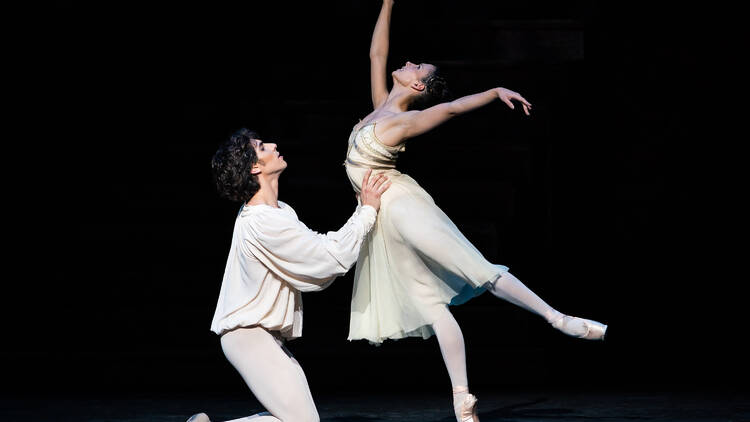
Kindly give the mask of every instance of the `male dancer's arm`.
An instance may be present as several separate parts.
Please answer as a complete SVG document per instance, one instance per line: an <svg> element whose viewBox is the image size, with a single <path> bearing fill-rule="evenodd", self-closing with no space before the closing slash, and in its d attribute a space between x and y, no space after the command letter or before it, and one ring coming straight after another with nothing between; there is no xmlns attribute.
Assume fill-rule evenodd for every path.
<svg viewBox="0 0 750 422"><path fill-rule="evenodd" d="M389 49L389 32L391 13L393 4L393 0L384 0L373 32L369 54L371 69L371 89L373 108L377 108L385 102L388 95L386 71L388 51Z"/></svg>
<svg viewBox="0 0 750 422"><path fill-rule="evenodd" d="M256 215L248 224L247 228L250 232L246 246L252 254L277 276L303 292L323 290L338 276L345 274L357 260L360 248L375 221L380 203L380 195L391 185L386 176L379 174L370 180L368 171L363 181L361 196L362 203L348 220L338 231L321 234L309 229L297 218L296 214L288 212L267 212Z"/></svg>
<svg viewBox="0 0 750 422"><path fill-rule="evenodd" d="M376 211L370 206L362 206L357 208L350 218L338 231L321 234L309 229L297 219L295 215L276 212L258 216L249 229L252 233L246 245L250 253L263 263L276 276L286 281L298 290L303 292L323 290L338 276L345 274L356 261L360 247L376 218Z"/></svg>

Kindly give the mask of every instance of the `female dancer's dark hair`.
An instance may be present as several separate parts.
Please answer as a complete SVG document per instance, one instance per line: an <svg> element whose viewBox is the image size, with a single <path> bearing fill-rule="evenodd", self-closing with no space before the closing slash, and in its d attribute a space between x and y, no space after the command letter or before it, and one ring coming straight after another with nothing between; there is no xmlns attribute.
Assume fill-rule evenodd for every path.
<svg viewBox="0 0 750 422"><path fill-rule="evenodd" d="M256 133L245 128L242 128L233 133L227 141L217 150L212 159L211 165L213 177L218 192L221 197L234 202L247 202L259 190L260 186L256 176L251 174L252 167L257 161L257 156L252 141L254 139L259 139Z"/></svg>
<svg viewBox="0 0 750 422"><path fill-rule="evenodd" d="M411 110L422 110L445 101L448 99L449 93L447 86L447 83L440 69L436 67L435 70L422 80L421 81L425 86L425 90L410 103L408 109Z"/></svg>

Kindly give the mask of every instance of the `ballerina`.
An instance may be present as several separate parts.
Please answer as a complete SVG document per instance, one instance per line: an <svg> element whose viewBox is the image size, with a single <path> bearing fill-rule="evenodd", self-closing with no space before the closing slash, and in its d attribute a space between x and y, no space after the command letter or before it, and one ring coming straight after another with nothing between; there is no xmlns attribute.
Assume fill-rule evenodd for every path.
<svg viewBox="0 0 750 422"><path fill-rule="evenodd" d="M372 111L351 129L344 166L355 192L360 192L362 176L367 172L388 175L392 185L381 197L382 204L375 226L362 246L356 268L351 306L349 340L363 339L378 345L387 339L398 339L411 336L427 338L435 333L453 388L454 409L458 422L478 421L475 396L469 393L463 336L460 328L448 309L448 305L459 305L485 291L541 316L555 328L570 336L593 340L603 340L608 326L595 321L565 315L550 306L508 271L506 266L492 264L474 247L414 179L396 170L396 159L406 140L429 131L453 117L476 109L499 99L513 110L518 102L528 116L533 106L517 92L500 87L421 109L414 109L417 104L441 98L447 85L435 65L424 63L406 63L391 73L393 85L389 92L386 82L386 63L389 45L389 30L393 0L384 0L374 29L370 48Z"/></svg>

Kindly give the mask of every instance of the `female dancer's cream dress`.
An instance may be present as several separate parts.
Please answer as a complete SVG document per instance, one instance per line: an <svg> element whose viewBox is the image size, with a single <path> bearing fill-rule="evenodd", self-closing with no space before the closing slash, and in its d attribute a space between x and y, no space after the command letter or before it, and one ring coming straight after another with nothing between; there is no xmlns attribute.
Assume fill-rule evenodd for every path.
<svg viewBox="0 0 750 422"><path fill-rule="evenodd" d="M485 291L484 286L500 277L509 268L488 262L433 201L432 197L411 178L395 169L396 156L404 147L389 147L380 142L375 134L375 123L370 123L352 131L349 138L347 157L344 165L355 192L360 192L362 179L368 168L373 168L373 175L384 171L393 185L381 196L381 207L374 226L361 248L356 268L351 309L349 340L364 339L377 344L386 339L396 339L412 336L427 338L433 334L431 326L444 311L446 305L458 305Z"/></svg>

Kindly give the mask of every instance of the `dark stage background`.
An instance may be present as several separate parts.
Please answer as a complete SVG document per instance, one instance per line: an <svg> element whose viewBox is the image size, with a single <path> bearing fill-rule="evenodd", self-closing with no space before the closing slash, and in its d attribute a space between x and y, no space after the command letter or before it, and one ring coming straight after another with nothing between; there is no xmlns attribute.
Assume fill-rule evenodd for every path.
<svg viewBox="0 0 750 422"><path fill-rule="evenodd" d="M610 338L602 344L566 338L533 315L487 294L453 310L466 338L470 382L474 389L744 389L744 330L731 318L733 293L716 291L742 280L731 275L715 235L722 225L721 211L709 205L719 194L712 176L719 172L705 131L707 100L695 97L705 47L700 28L702 11L627 3L561 2L401 1L393 9L389 71L409 60L436 63L446 72L454 98L500 85L520 92L535 105L531 118L498 102L453 120L408 144L399 167L419 181L490 261L510 266L511 271L560 311L610 323ZM227 363L209 326L217 299L237 205L218 199L210 180L210 158L221 141L233 130L248 126L278 144L290 166L282 176L280 199L293 205L306 225L319 231L336 230L354 209L355 201L342 166L350 128L370 111L368 49L379 1L204 3L119 4L110 6L62 0L38 15L45 40L38 51L46 66L39 118L46 150L54 153L51 197L34 207L34 226L44 232L19 242L24 270L17 294L5 296L9 342L1 351L6 392L38 394L245 392L242 381ZM305 294L305 336L289 345L305 368L313 391L375 392L384 390L447 391L450 386L435 339L391 341L378 348L346 341L353 270L322 293Z"/></svg>

